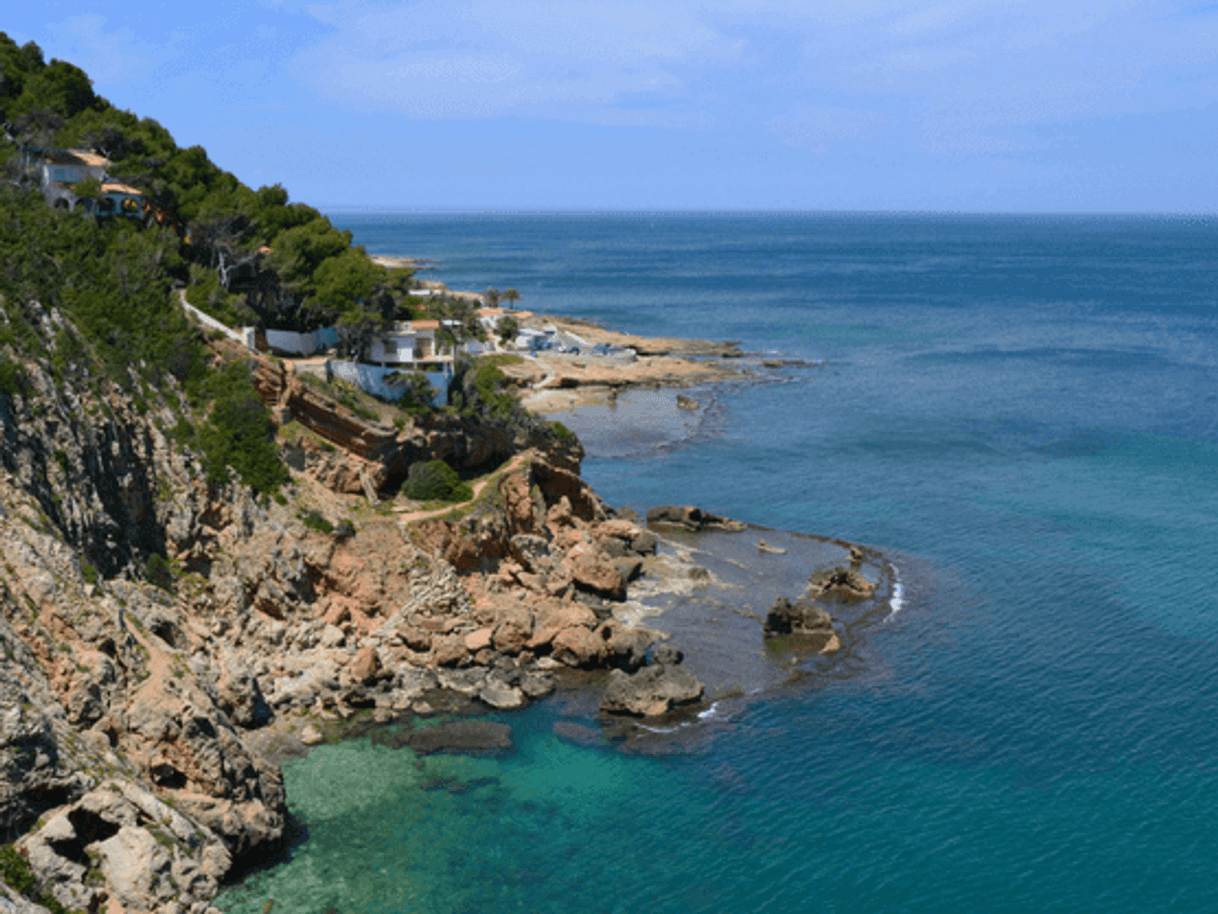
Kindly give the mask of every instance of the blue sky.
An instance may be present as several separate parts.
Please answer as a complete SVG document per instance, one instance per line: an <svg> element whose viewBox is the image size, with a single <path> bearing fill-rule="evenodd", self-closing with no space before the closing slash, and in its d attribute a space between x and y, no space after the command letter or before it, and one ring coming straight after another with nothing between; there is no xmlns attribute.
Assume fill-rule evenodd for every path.
<svg viewBox="0 0 1218 914"><path fill-rule="evenodd" d="M8 0L0 30L83 67L110 102L164 123L181 145L203 144L215 162L253 186L281 181L294 197L322 208L511 210L530 209L796 209L1009 212L1217 212L1218 199L1218 3L1039 0L837 0L828 3L787 0L566 0L375 0L93 4Z"/></svg>

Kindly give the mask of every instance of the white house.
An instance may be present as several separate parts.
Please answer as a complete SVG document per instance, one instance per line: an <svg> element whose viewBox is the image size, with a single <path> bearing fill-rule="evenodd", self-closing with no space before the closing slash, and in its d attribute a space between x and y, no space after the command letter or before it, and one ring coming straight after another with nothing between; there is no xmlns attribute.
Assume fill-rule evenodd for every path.
<svg viewBox="0 0 1218 914"><path fill-rule="evenodd" d="M139 216L143 210L143 193L136 188L108 179L109 160L95 153L82 150L53 150L43 155L38 163L42 193L48 205L73 210L80 204L87 212L102 216L121 214ZM73 186L88 178L94 178L101 183L101 197L96 200L80 200Z"/></svg>
<svg viewBox="0 0 1218 914"><path fill-rule="evenodd" d="M441 344L437 337L440 326L439 320L396 321L393 330L372 343L369 354L369 363L406 370L425 370L425 366L433 370L437 369L451 373L454 354L451 347Z"/></svg>

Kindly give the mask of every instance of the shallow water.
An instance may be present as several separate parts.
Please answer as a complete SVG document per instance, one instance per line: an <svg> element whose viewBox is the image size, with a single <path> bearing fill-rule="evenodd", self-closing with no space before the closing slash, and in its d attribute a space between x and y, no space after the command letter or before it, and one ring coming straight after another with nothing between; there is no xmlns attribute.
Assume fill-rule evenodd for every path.
<svg viewBox="0 0 1218 914"><path fill-rule="evenodd" d="M340 219L371 252L435 257L453 287L517 286L527 308L582 314L628 332L741 340L743 349L827 361L819 368L785 370L782 383L715 387L712 421L622 444L610 427L582 434L590 449L584 476L614 506L687 503L756 524L868 543L898 570L900 610L866 626L841 657L797 685L768 688L688 727L660 757L565 744L552 729L564 716L594 726L590 705L556 700L511 716L517 749L503 759L427 759L471 788L420 790L410 754L358 744L328 747L286 767L290 800L317 823L295 859L220 902L227 911L260 911L269 897L288 910L390 911L1209 910L1218 905L1211 850L1218 842L1218 722L1218 292L1218 229L1212 220L1112 217L583 217Z"/></svg>

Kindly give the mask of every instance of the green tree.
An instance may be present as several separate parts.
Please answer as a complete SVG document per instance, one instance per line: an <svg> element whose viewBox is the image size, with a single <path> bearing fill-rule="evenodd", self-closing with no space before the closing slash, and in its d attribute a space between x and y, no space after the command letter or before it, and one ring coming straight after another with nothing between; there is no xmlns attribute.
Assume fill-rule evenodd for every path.
<svg viewBox="0 0 1218 914"><path fill-rule="evenodd" d="M514 318L508 317L504 317L500 322L498 326L498 334L500 342L504 344L514 340L519 330L518 322Z"/></svg>
<svg viewBox="0 0 1218 914"><path fill-rule="evenodd" d="M386 279L386 270L368 259L362 247L349 247L335 255L323 260L314 271L312 279L317 305L326 314L338 315L358 305L367 308L373 298L373 294Z"/></svg>
<svg viewBox="0 0 1218 914"><path fill-rule="evenodd" d="M469 485L461 481L456 471L442 460L414 463L408 471L408 477L402 488L402 493L408 498L423 501L437 500L451 502L466 501L473 498L473 492Z"/></svg>
<svg viewBox="0 0 1218 914"><path fill-rule="evenodd" d="M431 410L434 402L435 392L425 374L417 371L408 373L398 382L404 387L403 395L398 402L403 411L411 414Z"/></svg>
<svg viewBox="0 0 1218 914"><path fill-rule="evenodd" d="M340 351L349 357L358 360L366 359L372 342L388 329L388 324L381 315L358 306L349 309L341 315L335 325L340 338Z"/></svg>

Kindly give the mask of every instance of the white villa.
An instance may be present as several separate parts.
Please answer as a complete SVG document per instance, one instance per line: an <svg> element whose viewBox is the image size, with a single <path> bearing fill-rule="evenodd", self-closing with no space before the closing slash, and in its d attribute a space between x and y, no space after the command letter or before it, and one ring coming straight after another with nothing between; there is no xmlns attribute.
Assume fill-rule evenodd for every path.
<svg viewBox="0 0 1218 914"><path fill-rule="evenodd" d="M440 326L439 320L396 321L392 331L372 343L369 354L369 363L404 370L425 370L424 366L451 374L454 355L452 347L441 344L437 337Z"/></svg>
<svg viewBox="0 0 1218 914"><path fill-rule="evenodd" d="M143 210L143 193L135 188L109 179L108 169L112 163L103 156L85 150L54 150L43 155L37 163L40 173L42 194L49 205L74 211L79 203L87 212L101 216L120 214L139 216ZM102 196L97 200L81 200L75 192L74 185L88 178L94 178L100 182Z"/></svg>

